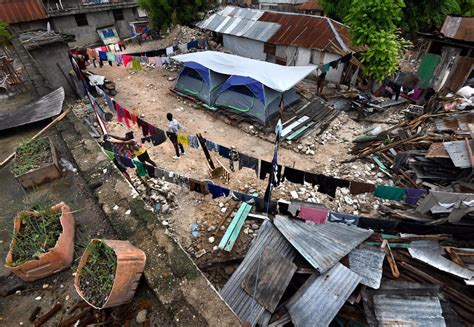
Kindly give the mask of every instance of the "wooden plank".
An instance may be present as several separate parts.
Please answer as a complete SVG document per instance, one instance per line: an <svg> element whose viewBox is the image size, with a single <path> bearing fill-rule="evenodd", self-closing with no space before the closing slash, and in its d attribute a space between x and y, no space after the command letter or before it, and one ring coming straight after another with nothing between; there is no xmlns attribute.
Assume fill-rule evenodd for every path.
<svg viewBox="0 0 474 327"><path fill-rule="evenodd" d="M291 135L286 139L291 141L292 140L306 130L311 127L316 123L312 122L311 123L307 125L302 127L298 130L291 134Z"/></svg>
<svg viewBox="0 0 474 327"><path fill-rule="evenodd" d="M243 211L239 220L235 226L235 227L224 249L229 253L232 249L238 237L247 217L252 208L252 206L246 203L245 204Z"/></svg>
<svg viewBox="0 0 474 327"><path fill-rule="evenodd" d="M310 119L311 118L307 116L303 116L296 121L292 123L288 126L283 129L282 132L282 138L291 132L292 132L293 128L298 125Z"/></svg>
<svg viewBox="0 0 474 327"><path fill-rule="evenodd" d="M227 244L235 228L242 216L242 214L247 206L250 206L246 203L242 203L242 204L236 214L232 220L225 233L218 246L220 250L221 249L225 249L224 248Z"/></svg>

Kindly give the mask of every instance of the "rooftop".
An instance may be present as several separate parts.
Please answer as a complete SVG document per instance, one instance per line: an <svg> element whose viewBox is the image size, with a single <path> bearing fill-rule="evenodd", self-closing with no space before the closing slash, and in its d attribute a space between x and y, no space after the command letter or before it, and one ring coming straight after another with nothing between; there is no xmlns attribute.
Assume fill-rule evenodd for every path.
<svg viewBox="0 0 474 327"><path fill-rule="evenodd" d="M40 0L0 0L0 20L1 20L10 24L45 19L48 17L45 8Z"/></svg>
<svg viewBox="0 0 474 327"><path fill-rule="evenodd" d="M457 40L463 41L474 42L474 17L461 17L447 16L442 27L440 32L443 36Z"/></svg>

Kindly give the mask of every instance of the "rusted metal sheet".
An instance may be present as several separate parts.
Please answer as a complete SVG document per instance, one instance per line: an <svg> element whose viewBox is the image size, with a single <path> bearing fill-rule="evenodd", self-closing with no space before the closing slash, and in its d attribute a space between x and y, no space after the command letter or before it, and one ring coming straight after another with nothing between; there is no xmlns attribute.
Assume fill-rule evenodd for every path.
<svg viewBox="0 0 474 327"><path fill-rule="evenodd" d="M40 0L0 0L0 20L6 22L10 24L44 19L48 18L46 11L43 4Z"/></svg>
<svg viewBox="0 0 474 327"><path fill-rule="evenodd" d="M435 123L437 130L442 131L451 130L458 133L470 133L469 124L474 124L474 112L466 114L461 114L436 120Z"/></svg>
<svg viewBox="0 0 474 327"><path fill-rule="evenodd" d="M310 0L298 6L298 10L304 11L307 10L318 10L322 11L322 9L319 3L319 1L315 0Z"/></svg>
<svg viewBox="0 0 474 327"><path fill-rule="evenodd" d="M302 256L316 269L322 274L331 268L340 260L371 235L373 231L360 228L339 223L329 223L317 225L313 223L309 223L277 215L274 221L275 225Z"/></svg>
<svg viewBox="0 0 474 327"><path fill-rule="evenodd" d="M287 307L293 322L296 327L319 326L329 326L329 325L361 280L360 276L338 262L334 267L323 275L313 274L288 302Z"/></svg>
<svg viewBox="0 0 474 327"><path fill-rule="evenodd" d="M430 158L449 158L449 155L444 146L443 143L439 142L441 143L432 143L429 148L427 153L426 153L425 157Z"/></svg>
<svg viewBox="0 0 474 327"><path fill-rule="evenodd" d="M249 295L253 297L270 312L274 312L286 289L298 267L290 260L281 255L274 253L272 249L267 246L264 251L261 260L260 265L253 267L252 271L248 273L248 277L242 282L242 287Z"/></svg>
<svg viewBox="0 0 474 327"><path fill-rule="evenodd" d="M458 40L472 42L474 42L474 17L461 17L447 16L441 29L441 33L446 37L452 38Z"/></svg>
<svg viewBox="0 0 474 327"><path fill-rule="evenodd" d="M327 50L332 50L333 43L342 49L346 46L355 52L359 49L351 45L349 37L349 31L347 27L327 17L303 15L278 13L276 12L265 12L259 19L260 21L273 22L281 25L281 27L268 41L268 43L279 45L288 45L301 47L310 49ZM331 22L335 29L331 28ZM341 44L339 39L345 44Z"/></svg>

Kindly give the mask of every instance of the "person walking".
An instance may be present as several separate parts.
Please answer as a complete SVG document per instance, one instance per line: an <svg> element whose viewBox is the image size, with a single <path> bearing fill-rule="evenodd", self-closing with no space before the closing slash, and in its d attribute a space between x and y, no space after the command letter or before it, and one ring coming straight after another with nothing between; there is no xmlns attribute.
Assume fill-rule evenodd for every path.
<svg viewBox="0 0 474 327"><path fill-rule="evenodd" d="M185 155L185 153L183 145L179 143L178 138L178 134L179 130L183 129L182 127L176 119L174 119L172 114L171 113L167 113L168 125L168 136L170 139L175 149L176 153L176 155L172 158L176 160L180 159L180 152L181 150L181 154Z"/></svg>
<svg viewBox="0 0 474 327"><path fill-rule="evenodd" d="M135 141L133 132L127 132L124 137L120 137L109 134L109 136L117 140L111 141L112 143L119 144L125 144L126 146L132 154L134 156L140 161L144 163L146 162L151 164L153 166L157 167L157 165L150 157L148 153L146 148Z"/></svg>

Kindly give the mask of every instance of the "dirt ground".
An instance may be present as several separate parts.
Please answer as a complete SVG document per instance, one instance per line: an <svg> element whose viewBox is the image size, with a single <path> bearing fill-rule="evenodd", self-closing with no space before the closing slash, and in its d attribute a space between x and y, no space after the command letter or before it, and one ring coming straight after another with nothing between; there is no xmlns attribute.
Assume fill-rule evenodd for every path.
<svg viewBox="0 0 474 327"><path fill-rule="evenodd" d="M0 206L2 210L0 217L0 257L5 258L10 244L13 219L17 212L27 208L38 200L46 200L55 203L63 201L71 207L76 222L75 253L72 267L49 277L30 283L25 283L12 275L2 264L0 268L0 291L11 290L12 294L0 298L0 326L8 326L31 325L28 319L32 311L37 307L41 308L39 316L43 315L59 302L62 306L61 310L43 326L58 326L60 321L78 314L86 308L78 309L73 314L69 312L74 305L82 301L75 291L73 284L73 274L85 247L91 238L116 239L116 236L102 212L99 206L80 176L71 172L66 172L62 178L29 191L25 191L13 176L11 170L13 162L0 170L0 182L3 186L0 190ZM133 303L107 311L107 315L114 312L114 314L125 313L131 308L131 324L135 325L136 308L146 308L151 321L157 325L172 325L166 313L161 310L162 306L142 279ZM36 129L29 130L25 128L24 132L15 137L15 133L0 138L2 145L2 157L19 143L25 137L35 133ZM69 152L53 129L50 134L58 151L58 157L71 160Z"/></svg>
<svg viewBox="0 0 474 327"><path fill-rule="evenodd" d="M138 110L144 120L163 130L167 129L166 113L170 112L191 134L201 133L204 137L227 147L235 146L236 150L270 162L273 154L272 137L256 135L256 127L244 122L237 124L217 113L208 111L187 100L174 95L169 89L174 87L177 73L161 69L145 68L136 73L122 67L105 66L91 70L116 83L117 94L114 99L130 111ZM232 217L226 215L233 205L233 200L223 198L212 200L210 196L204 197L177 186L171 186L179 195L171 214L163 218L168 228L194 259L214 285L221 287L238 263L240 258L245 255L251 240L257 234L259 221L247 221L232 252L215 251L215 247L219 242ZM344 160L349 159L353 139L374 124L354 122L345 111L341 113L320 136L309 135L296 144L287 144L279 150L279 163L284 165L327 175L361 181L383 182L388 179L372 164L358 162L347 164L340 164ZM290 183L286 183L273 191L273 199L290 199L290 191L297 191L303 199L326 205L328 209L357 214L362 213L367 216L376 216L380 206L387 202L373 198L370 193L351 197L338 191L335 199L314 190L309 185L303 186ZM190 177L201 180L210 179L204 154L201 149L186 148L186 154L179 160L173 160L174 149L170 141L155 147L149 143L145 143L152 159L162 168ZM219 178L212 180L216 183L241 192L263 195L267 182L257 179L254 172L245 168L232 173L229 183ZM130 129L113 119L108 125L108 132L117 135L123 135ZM298 152L298 146L310 146L315 152L314 156ZM383 115L373 115L372 119L383 121L391 114L388 112ZM137 139L143 136L137 125L131 126ZM212 157L219 160L223 165L228 165L227 161L211 151ZM193 224L197 224L199 236L193 238L192 233ZM225 264L215 264L213 269L208 269L211 263L225 262ZM326 93L333 92L327 88Z"/></svg>

